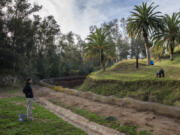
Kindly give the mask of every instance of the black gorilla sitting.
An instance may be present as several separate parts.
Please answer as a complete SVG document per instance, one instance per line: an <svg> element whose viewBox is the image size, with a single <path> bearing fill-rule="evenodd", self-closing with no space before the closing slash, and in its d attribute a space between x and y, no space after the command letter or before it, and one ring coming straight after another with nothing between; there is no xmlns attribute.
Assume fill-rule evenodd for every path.
<svg viewBox="0 0 180 135"><path fill-rule="evenodd" d="M157 79L158 78L165 77L165 73L163 69L160 69L156 74Z"/></svg>

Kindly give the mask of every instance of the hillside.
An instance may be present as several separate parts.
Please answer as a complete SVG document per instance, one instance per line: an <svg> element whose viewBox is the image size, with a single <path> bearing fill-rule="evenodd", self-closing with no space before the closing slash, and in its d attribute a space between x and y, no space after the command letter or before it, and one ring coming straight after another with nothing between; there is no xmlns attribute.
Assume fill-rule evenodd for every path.
<svg viewBox="0 0 180 135"><path fill-rule="evenodd" d="M175 58L172 62L168 59L164 59L160 61L156 61L154 66L146 66L145 61L145 60L139 60L140 66L139 70L135 68L135 60L125 60L118 63L109 68L104 72L102 71L98 71L91 74L88 77L85 81L83 85L78 89L80 90L87 91L91 91L100 94L108 96L110 95L114 95L118 97L125 97L127 96L146 101L158 102L160 103L174 105L179 106L180 104L180 68L180 58L177 54ZM162 68L165 70L165 78L159 78L161 79L156 78L156 72Z"/></svg>
<svg viewBox="0 0 180 135"><path fill-rule="evenodd" d="M174 61L164 60L157 62L156 61L154 66L147 66L145 62L145 60L140 60L140 68L138 69L135 68L135 60L125 60L114 65L106 70L106 72L99 71L91 74L88 76L90 77L97 80L117 80L126 81L145 80L152 80L156 79L155 76L156 72L162 68L165 70L166 76L163 80L180 80L180 69L179 71L180 65L180 57L177 57Z"/></svg>

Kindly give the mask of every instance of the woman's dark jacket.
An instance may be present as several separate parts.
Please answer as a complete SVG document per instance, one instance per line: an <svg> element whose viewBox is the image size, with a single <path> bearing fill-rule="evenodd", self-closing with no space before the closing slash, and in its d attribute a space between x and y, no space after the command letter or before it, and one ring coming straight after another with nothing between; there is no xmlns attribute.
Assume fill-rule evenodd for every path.
<svg viewBox="0 0 180 135"><path fill-rule="evenodd" d="M24 95L25 93L26 98L33 98L33 96L34 98L33 93L30 83L27 83L24 88L23 91Z"/></svg>

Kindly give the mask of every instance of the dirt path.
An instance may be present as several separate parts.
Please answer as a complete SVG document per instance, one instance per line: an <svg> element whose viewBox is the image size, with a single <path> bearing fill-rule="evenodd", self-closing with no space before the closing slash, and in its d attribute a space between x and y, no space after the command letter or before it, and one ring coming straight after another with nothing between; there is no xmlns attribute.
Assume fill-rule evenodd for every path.
<svg viewBox="0 0 180 135"><path fill-rule="evenodd" d="M78 128L82 129L83 130L90 135L126 135L124 134L119 132L113 129L108 128L95 123L88 120L83 117L76 114L67 109L61 107L53 104L46 99L44 98L38 98L38 102L44 107L54 113L61 118L71 124Z"/></svg>
<svg viewBox="0 0 180 135"><path fill-rule="evenodd" d="M76 107L80 109L84 109L88 111L96 113L100 115L107 116L115 116L121 123L125 125L129 125L134 124L132 125L137 125L139 130L153 130L154 135L180 135L180 120L157 115L152 112L139 112L133 109L116 106L101 103L88 100L83 98L65 94L59 92L55 92L51 89L46 88L42 87L39 87L37 91L37 95L38 95L52 101L52 100L57 101L63 102L65 105L72 106Z"/></svg>

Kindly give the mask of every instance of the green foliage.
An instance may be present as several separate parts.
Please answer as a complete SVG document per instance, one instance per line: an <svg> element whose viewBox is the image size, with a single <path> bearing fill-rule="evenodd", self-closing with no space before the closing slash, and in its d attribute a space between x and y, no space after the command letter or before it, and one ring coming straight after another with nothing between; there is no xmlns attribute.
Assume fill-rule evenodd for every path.
<svg viewBox="0 0 180 135"><path fill-rule="evenodd" d="M79 74L82 75L87 75L92 72L94 71L94 69L93 65L86 63L82 65L81 65L79 70Z"/></svg>
<svg viewBox="0 0 180 135"><path fill-rule="evenodd" d="M43 108L36 104L33 105L34 109L33 110L34 121L26 121L22 123L18 121L18 116L20 113L24 113L26 112L25 103L26 105L25 100L19 97L15 98L12 98L0 99L0 115L1 113L0 120L0 134L7 135L31 135L29 134L38 135L85 135L87 134L82 131L72 126L62 120L52 113Z"/></svg>
<svg viewBox="0 0 180 135"><path fill-rule="evenodd" d="M160 60L160 59L165 53L165 47L163 47L163 45L162 41L160 41L156 42L156 43L151 49L152 55L155 59Z"/></svg>
<svg viewBox="0 0 180 135"><path fill-rule="evenodd" d="M44 57L43 55L40 55L37 59L36 67L37 71L37 76L41 79L46 78L48 75L48 71L47 73L48 69L48 66L47 61Z"/></svg>
<svg viewBox="0 0 180 135"><path fill-rule="evenodd" d="M178 45L178 41L180 36L180 17L177 13L173 13L172 16L170 16L166 14L163 19L162 22L163 20L163 29L160 31L154 34L154 39L156 42L156 44L155 45L159 47L160 45L163 49L164 45L165 47L169 53L170 55L170 60L173 60L174 48Z"/></svg>
<svg viewBox="0 0 180 135"><path fill-rule="evenodd" d="M138 62L140 57L143 58L146 56L145 52L145 48L144 44L145 44L143 40L140 38L136 39L132 38L131 43L131 48L130 49L131 53L130 51L131 57L132 58L136 58L136 68L139 68L139 62Z"/></svg>
<svg viewBox="0 0 180 135"><path fill-rule="evenodd" d="M157 7L158 6L154 6L153 3L149 5L148 4L143 2L142 5L138 6L135 6L134 10L131 12L131 16L128 20L127 29L127 31L130 37L135 37L133 38L139 37L139 38L143 36L145 42L148 61L148 65L150 65L150 53L149 49L151 46L149 40L149 35L153 32L159 30L161 27L162 29L161 23L161 19L160 12L156 12L155 10Z"/></svg>
<svg viewBox="0 0 180 135"><path fill-rule="evenodd" d="M105 64L107 60L113 60L115 56L115 47L113 43L113 42L108 41L107 38L109 33L107 31L103 31L103 29L101 28L97 28L95 32L91 32L91 33L88 37L88 39L87 37L88 43L86 47L85 45L85 51L87 55L87 57L93 57L97 56L100 60L101 65L103 70L105 70Z"/></svg>
<svg viewBox="0 0 180 135"><path fill-rule="evenodd" d="M14 71L18 69L16 68L20 68L18 67L14 64L17 63L18 59L18 55L12 52L10 49L6 48L4 49L0 48L0 66L1 64L0 69L0 73L3 74L5 72Z"/></svg>
<svg viewBox="0 0 180 135"><path fill-rule="evenodd" d="M60 61L59 63L60 59L59 56L53 56L55 57L51 57L51 61L50 59L51 63L50 62L48 68L49 76L52 77L59 77L60 73Z"/></svg>
<svg viewBox="0 0 180 135"><path fill-rule="evenodd" d="M119 59L117 60L120 60L127 59L129 54L130 46L129 48L129 43L128 42L124 40L118 39L117 43L116 47L117 45L118 51L118 55Z"/></svg>
<svg viewBox="0 0 180 135"><path fill-rule="evenodd" d="M154 56L159 58L165 51L171 48L162 46L165 43L160 42L162 38L168 38L168 45L175 47L179 41L179 15L174 13L172 16L165 15L162 25L161 17L158 12L155 11L157 6L154 6L152 2L149 6L146 2L139 6L135 6L134 10L131 13L131 17L127 20L122 17L120 24L118 19L111 20L113 21L103 23L100 27L94 26L90 27L90 33L87 39L88 43L78 35L72 32L65 34L61 33L60 27L53 16L49 16L42 18L36 14L41 10L42 6L37 5L33 5L27 0L1 0L0 5L0 65L1 63L0 72L2 74L16 76L23 79L30 77L34 79L40 79L73 75L86 75L93 71L102 67L103 70L116 62L127 58L131 55L132 58L139 56L145 56L145 47L147 53L148 63L150 59L150 54L149 50L151 46L150 37L155 32L162 36L155 45L152 50ZM128 42L130 41L127 36L127 32L134 40L138 40L137 37L144 37L145 44L144 48L140 42L131 44ZM2 8L7 8L7 11L3 11ZM108 74L106 73L104 77L106 78ZM163 27L165 29L158 29ZM172 33L169 35L166 33ZM171 34L175 32L175 35ZM87 57L92 57L88 59ZM176 38L176 40L172 39ZM131 77L135 76L135 74Z"/></svg>
<svg viewBox="0 0 180 135"><path fill-rule="evenodd" d="M136 39L132 38L131 41L131 48L130 49L131 53L129 54L131 54L131 58L141 57L140 56L140 54L142 58L145 58L146 56L145 49L145 45L143 44L145 44L142 38L138 38Z"/></svg>
<svg viewBox="0 0 180 135"><path fill-rule="evenodd" d="M79 36L74 34L71 32L66 35L61 33L59 26L53 16L48 16L43 19L37 15L32 16L35 18L30 17L41 9L41 6L35 5L32 6L27 0L17 0L14 2L10 1L2 1L0 4L2 4L2 7L7 7L7 11L2 13L0 8L0 43L1 41L0 50L0 64L2 64L0 72L4 73L5 75L14 74L20 78L25 79L30 77L34 79L40 79L52 77L56 77L70 75L74 74L74 70L78 73L81 67L79 66L84 64L82 53L82 45L84 42ZM75 38L77 38L78 42L76 45ZM59 45L56 41L59 40Z"/></svg>
<svg viewBox="0 0 180 135"><path fill-rule="evenodd" d="M159 6L154 6L154 3L153 3L149 5L148 4L143 2L142 5L137 6L137 4L134 9L131 13L131 17L128 19L127 30L128 34L132 37L141 37L142 35L144 36L149 36L147 35L143 35L144 34L148 34L154 30L158 30L161 23L161 18L159 14L161 13L154 10Z"/></svg>

